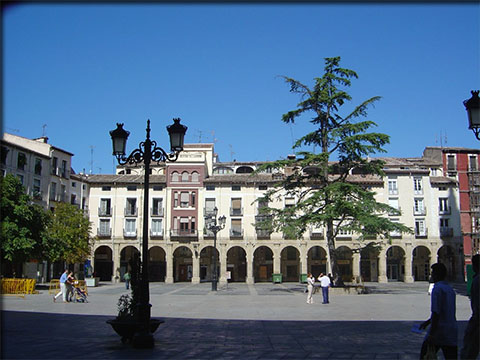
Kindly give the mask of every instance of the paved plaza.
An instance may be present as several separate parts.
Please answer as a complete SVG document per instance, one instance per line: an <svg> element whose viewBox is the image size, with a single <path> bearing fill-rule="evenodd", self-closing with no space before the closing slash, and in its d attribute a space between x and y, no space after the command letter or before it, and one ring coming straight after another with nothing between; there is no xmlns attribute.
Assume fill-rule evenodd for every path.
<svg viewBox="0 0 480 360"><path fill-rule="evenodd" d="M97 358L132 359L272 359L322 358L327 359L418 359L423 335L411 332L411 326L429 318L430 298L427 294L428 282L419 282L414 284L394 283L382 284L374 283L366 284L370 293L359 295L331 294L329 305L322 305L320 292L314 295L314 304L306 305L305 285L292 283L247 285L234 283L219 287L219 291L212 293L210 283L192 284L181 283L177 284L151 283L150 290L153 317L165 321L155 333L155 347L151 349L133 349L130 344L122 344L119 337L105 321L117 316L116 302L121 295L128 293L123 284L102 283L97 287L89 288L89 303L54 303L46 288L36 295L22 297L2 295L2 358L9 359ZM467 320L470 316L470 307L464 284L454 284L457 294L457 315L460 345Z"/></svg>

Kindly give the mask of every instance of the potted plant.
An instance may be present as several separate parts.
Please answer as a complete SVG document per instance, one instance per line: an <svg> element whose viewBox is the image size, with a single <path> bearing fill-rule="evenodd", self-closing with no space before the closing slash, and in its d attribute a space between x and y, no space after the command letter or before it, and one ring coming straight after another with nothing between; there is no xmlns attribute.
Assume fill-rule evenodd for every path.
<svg viewBox="0 0 480 360"><path fill-rule="evenodd" d="M138 300L139 282L139 270L138 272L140 262L137 254L130 262L131 272L131 295L127 294L121 295L117 303L118 311L116 319L107 320L107 323L111 325L114 330L121 338L122 343L131 342L136 332L142 328L142 324L139 320L138 313L139 298ZM149 330L152 334L156 331L158 327L163 321L156 319L150 319Z"/></svg>

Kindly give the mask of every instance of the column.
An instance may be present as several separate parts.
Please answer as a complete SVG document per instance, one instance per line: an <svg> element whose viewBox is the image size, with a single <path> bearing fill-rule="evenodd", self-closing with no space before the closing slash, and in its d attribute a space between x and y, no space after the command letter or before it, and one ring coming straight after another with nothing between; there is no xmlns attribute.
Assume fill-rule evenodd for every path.
<svg viewBox="0 0 480 360"><path fill-rule="evenodd" d="M247 272L246 283L249 284L254 284L253 266L254 262L254 255L253 257L254 252L254 248L252 247L248 247L245 249L246 253L246 262Z"/></svg>
<svg viewBox="0 0 480 360"><path fill-rule="evenodd" d="M379 254L378 269L378 282L381 283L386 283L388 282L387 273L387 263L386 250L382 249Z"/></svg>
<svg viewBox="0 0 480 360"><path fill-rule="evenodd" d="M195 284L201 283L200 282L200 256L196 246L194 246L194 248L192 252L192 277L191 282Z"/></svg>
<svg viewBox="0 0 480 360"><path fill-rule="evenodd" d="M413 259L412 255L412 251L411 247L406 247L405 252L406 250L406 254L404 258L404 265L405 269L404 280L405 283L413 283L414 279L412 273L412 263Z"/></svg>
<svg viewBox="0 0 480 360"><path fill-rule="evenodd" d="M308 269L307 265L308 257L307 247L305 243L303 244L301 244L299 251L299 258L301 266L301 274L306 274L308 273Z"/></svg>
<svg viewBox="0 0 480 360"><path fill-rule="evenodd" d="M360 253L353 253L352 256L352 275L355 281L360 277Z"/></svg>
<svg viewBox="0 0 480 360"><path fill-rule="evenodd" d="M227 267L227 253L226 244L221 244L219 247L219 262L220 267L219 274L219 285L223 285L227 284L228 281L226 277Z"/></svg>
<svg viewBox="0 0 480 360"><path fill-rule="evenodd" d="M173 253L174 253L172 244L168 244L166 248L166 258L165 256L166 262L166 274L165 283L169 284L174 283L174 276L173 278L174 270L174 257Z"/></svg>
<svg viewBox="0 0 480 360"><path fill-rule="evenodd" d="M111 278L112 283L118 283L120 280L120 245L118 244L112 244L112 257L113 265L112 280Z"/></svg>
<svg viewBox="0 0 480 360"><path fill-rule="evenodd" d="M279 248L277 247L276 246L273 250L273 274L280 274L281 272L281 253Z"/></svg>

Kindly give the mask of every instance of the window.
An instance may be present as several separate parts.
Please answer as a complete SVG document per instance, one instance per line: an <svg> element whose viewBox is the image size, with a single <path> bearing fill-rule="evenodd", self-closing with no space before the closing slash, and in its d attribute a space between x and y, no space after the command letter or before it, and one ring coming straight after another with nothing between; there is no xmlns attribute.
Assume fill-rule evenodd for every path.
<svg viewBox="0 0 480 360"><path fill-rule="evenodd" d="M33 197L36 198L41 198L41 181L38 179L34 179L33 182Z"/></svg>
<svg viewBox="0 0 480 360"><path fill-rule="evenodd" d="M49 199L55 201L56 199L56 186L57 184L53 182L52 181L50 188L50 190Z"/></svg>
<svg viewBox="0 0 480 360"><path fill-rule="evenodd" d="M7 155L9 151L9 149L7 147L3 146L1 148L1 154L0 152L1 158L1 163L5 165L6 165L6 161Z"/></svg>
<svg viewBox="0 0 480 360"><path fill-rule="evenodd" d="M111 191L111 187L109 186L102 186L102 191Z"/></svg>
<svg viewBox="0 0 480 360"><path fill-rule="evenodd" d="M61 184L63 185L61 185L60 200L61 202L65 202L66 200L66 185Z"/></svg>
<svg viewBox="0 0 480 360"><path fill-rule="evenodd" d="M450 209L448 201L448 198L439 198L439 213L443 214L447 214L450 213Z"/></svg>
<svg viewBox="0 0 480 360"><path fill-rule="evenodd" d="M438 175L438 173L437 168L433 168L429 169L431 170L431 176L435 176L434 177Z"/></svg>
<svg viewBox="0 0 480 360"><path fill-rule="evenodd" d="M127 198L125 211L125 215L128 216L136 216L137 214L136 201L138 200L135 198Z"/></svg>
<svg viewBox="0 0 480 360"><path fill-rule="evenodd" d="M469 170L472 171L477 171L478 167L477 164L477 157L472 155L473 156L469 156Z"/></svg>
<svg viewBox="0 0 480 360"><path fill-rule="evenodd" d="M154 185L153 188L154 191L162 191L163 189L163 187L159 185Z"/></svg>
<svg viewBox="0 0 480 360"><path fill-rule="evenodd" d="M156 219L152 219L151 232L152 235L155 236L159 236L163 235L163 219L159 218L154 218Z"/></svg>
<svg viewBox="0 0 480 360"><path fill-rule="evenodd" d="M35 164L34 171L35 175L41 175L42 171L42 160L39 158L35 158Z"/></svg>
<svg viewBox="0 0 480 360"><path fill-rule="evenodd" d="M185 171L186 172L182 172L182 182L188 182L189 180L189 173Z"/></svg>
<svg viewBox="0 0 480 360"><path fill-rule="evenodd" d="M66 178L67 176L67 161L63 160L62 159L61 175L62 177Z"/></svg>
<svg viewBox="0 0 480 360"><path fill-rule="evenodd" d="M213 185L206 185L206 190L209 191L213 191L215 190L215 186Z"/></svg>
<svg viewBox="0 0 480 360"><path fill-rule="evenodd" d="M98 235L101 236L109 236L111 235L110 224L110 219L100 219L99 224L99 228Z"/></svg>
<svg viewBox="0 0 480 360"><path fill-rule="evenodd" d="M17 174L17 177L22 185L24 185L24 176L20 174Z"/></svg>
<svg viewBox="0 0 480 360"><path fill-rule="evenodd" d="M128 236L133 237L131 236L136 236L136 219L126 219L125 222L124 236Z"/></svg>
<svg viewBox="0 0 480 360"><path fill-rule="evenodd" d="M259 185L258 188L260 190L267 190L268 188L268 186L266 185Z"/></svg>
<svg viewBox="0 0 480 360"><path fill-rule="evenodd" d="M390 195L397 195L398 193L397 179L389 179L388 182L388 191Z"/></svg>
<svg viewBox="0 0 480 360"><path fill-rule="evenodd" d="M233 216L239 216L243 214L242 203L242 199L240 198L232 198L231 201L231 208L230 215Z"/></svg>
<svg viewBox="0 0 480 360"><path fill-rule="evenodd" d="M389 232L390 236L395 237L401 237L401 232L397 231L398 230L394 230ZM390 218L391 222L398 223L400 222L400 219L391 219Z"/></svg>
<svg viewBox="0 0 480 360"><path fill-rule="evenodd" d="M449 226L449 219L447 218L441 218L440 221L440 227L443 228L448 228Z"/></svg>
<svg viewBox="0 0 480 360"><path fill-rule="evenodd" d="M178 192L174 192L174 207L178 207L178 196L179 196Z"/></svg>
<svg viewBox="0 0 480 360"><path fill-rule="evenodd" d="M71 183L73 188L76 188L77 185L76 182L73 182Z"/></svg>
<svg viewBox="0 0 480 360"><path fill-rule="evenodd" d="M447 170L450 171L454 171L456 170L455 161L455 155L447 155Z"/></svg>
<svg viewBox="0 0 480 360"><path fill-rule="evenodd" d="M241 190L241 186L237 185L234 185L231 187L232 191L239 191Z"/></svg>
<svg viewBox="0 0 480 360"><path fill-rule="evenodd" d="M414 177L413 182L414 180L414 194L418 195L419 194L423 194L422 182L422 178L420 177Z"/></svg>
<svg viewBox="0 0 480 360"><path fill-rule="evenodd" d="M415 235L418 236L426 236L427 234L427 230L425 224L425 220L421 219L415 219Z"/></svg>
<svg viewBox="0 0 480 360"><path fill-rule="evenodd" d="M112 215L111 203L111 199L107 198L105 198L100 200L99 216L108 216Z"/></svg>
<svg viewBox="0 0 480 360"><path fill-rule="evenodd" d="M214 175L215 174L229 174L233 173L233 169L226 167L218 167L213 170Z"/></svg>
<svg viewBox="0 0 480 360"><path fill-rule="evenodd" d="M163 215L163 199L161 198L153 198L152 205L152 215L160 216Z"/></svg>
<svg viewBox="0 0 480 360"><path fill-rule="evenodd" d="M180 220L180 234L188 234L189 232L189 219L186 217L181 217Z"/></svg>
<svg viewBox="0 0 480 360"><path fill-rule="evenodd" d="M179 182L179 173L177 172L173 172L171 176L171 181L174 182Z"/></svg>
<svg viewBox="0 0 480 360"><path fill-rule="evenodd" d="M51 170L53 175L57 175L58 159L57 157L53 157L52 160L52 168Z"/></svg>
<svg viewBox="0 0 480 360"><path fill-rule="evenodd" d="M197 172L192 172L192 177L191 181L194 182L199 182L199 173Z"/></svg>
<svg viewBox="0 0 480 360"><path fill-rule="evenodd" d="M286 197L285 200L285 205L286 209L287 207L291 207L295 206L295 198L291 197Z"/></svg>
<svg viewBox="0 0 480 360"><path fill-rule="evenodd" d="M206 198L208 199L205 199L205 211L204 209L205 214L203 215L208 216L213 213L213 211L215 207L215 199L210 198Z"/></svg>
<svg viewBox="0 0 480 360"><path fill-rule="evenodd" d="M128 185L127 187L127 191L135 191L137 190L137 186L135 185Z"/></svg>
<svg viewBox="0 0 480 360"><path fill-rule="evenodd" d="M397 210L400 210L399 201L399 199L397 198L389 198L388 201L388 205L393 208ZM394 213L390 214L393 215L393 214Z"/></svg>
<svg viewBox="0 0 480 360"><path fill-rule="evenodd" d="M196 200L196 196L195 192L192 192L191 195L191 206L194 207L195 207Z"/></svg>
<svg viewBox="0 0 480 360"><path fill-rule="evenodd" d="M17 168L20 170L25 170L25 166L27 162L25 153L18 153L17 162Z"/></svg>
<svg viewBox="0 0 480 360"><path fill-rule="evenodd" d="M415 199L414 200L414 213L417 214L425 214L424 202L423 198L417 198Z"/></svg>
<svg viewBox="0 0 480 360"><path fill-rule="evenodd" d="M189 193L187 192L181 192L180 195L180 207L185 208L189 207Z"/></svg>
<svg viewBox="0 0 480 360"><path fill-rule="evenodd" d="M77 204L76 203L76 194L71 194L71 198L70 203L73 205Z"/></svg>
<svg viewBox="0 0 480 360"><path fill-rule="evenodd" d="M232 219L231 222L231 236L238 237L243 235L242 228L242 220L240 219Z"/></svg>

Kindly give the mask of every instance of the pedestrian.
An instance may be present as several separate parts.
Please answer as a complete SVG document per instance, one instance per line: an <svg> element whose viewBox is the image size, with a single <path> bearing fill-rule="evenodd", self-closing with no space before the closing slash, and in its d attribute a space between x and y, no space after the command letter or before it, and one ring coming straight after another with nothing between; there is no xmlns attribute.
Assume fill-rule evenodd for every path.
<svg viewBox="0 0 480 360"><path fill-rule="evenodd" d="M63 301L66 302L66 295L67 297L66 290L66 285L65 283L67 279L68 275L68 269L65 269L59 280L60 290L53 298L53 302L56 302L56 299L61 295L62 295Z"/></svg>
<svg viewBox="0 0 480 360"><path fill-rule="evenodd" d="M329 302L329 295L328 293L331 282L329 277L322 273L321 273L318 279L320 282L320 284L322 291L323 300L322 304L328 304Z"/></svg>
<svg viewBox="0 0 480 360"><path fill-rule="evenodd" d="M462 359L476 359L479 353L480 332L479 330L480 326L479 319L479 305L480 269L480 255L478 254L472 257L472 264L474 275L470 290L470 298L472 314L471 318L470 318L464 333L463 344L460 355Z"/></svg>
<svg viewBox="0 0 480 360"><path fill-rule="evenodd" d="M73 292L74 284L75 279L73 275L73 272L70 271L65 282L66 290L66 298L67 302L71 302L73 296Z"/></svg>
<svg viewBox="0 0 480 360"><path fill-rule="evenodd" d="M431 317L420 325L420 329L424 329L430 325L421 348L420 359L425 359L427 355L431 352L436 354L441 347L445 359L458 359L457 336L458 331L455 312L456 306L455 292L452 288L445 280L448 271L443 263L436 263L431 266L431 275L435 284L431 296Z"/></svg>
<svg viewBox="0 0 480 360"><path fill-rule="evenodd" d="M330 280L330 287L333 287L334 285L333 277L331 273L330 273L327 275Z"/></svg>
<svg viewBox="0 0 480 360"><path fill-rule="evenodd" d="M307 304L313 304L313 290L315 279L310 272L307 275L307 289L308 293L307 298Z"/></svg>
<svg viewBox="0 0 480 360"><path fill-rule="evenodd" d="M428 295L431 295L434 285L434 282L432 276L429 277L429 282Z"/></svg>
<svg viewBox="0 0 480 360"><path fill-rule="evenodd" d="M128 271L124 274L125 286L127 291L129 288L130 281L131 279L131 275L129 271Z"/></svg>

